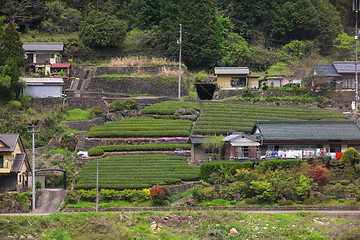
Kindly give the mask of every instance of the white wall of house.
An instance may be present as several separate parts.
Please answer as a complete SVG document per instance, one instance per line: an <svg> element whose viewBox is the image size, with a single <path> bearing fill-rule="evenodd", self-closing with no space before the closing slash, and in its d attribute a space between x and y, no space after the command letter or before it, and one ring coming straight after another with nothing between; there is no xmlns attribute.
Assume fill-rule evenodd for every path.
<svg viewBox="0 0 360 240"><path fill-rule="evenodd" d="M26 93L30 95L31 97L36 98L56 97L61 97L62 90L62 86L27 86L24 91L24 93Z"/></svg>

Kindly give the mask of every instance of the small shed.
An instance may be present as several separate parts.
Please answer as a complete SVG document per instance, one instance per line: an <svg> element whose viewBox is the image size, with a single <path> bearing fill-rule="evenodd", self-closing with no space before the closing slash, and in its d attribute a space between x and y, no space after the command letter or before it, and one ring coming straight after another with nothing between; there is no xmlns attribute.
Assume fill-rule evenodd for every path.
<svg viewBox="0 0 360 240"><path fill-rule="evenodd" d="M59 77L55 77L51 78L22 78L21 80L26 82L26 88L24 89L24 93L28 93L31 97L36 98L40 98L55 97L60 98L63 91L64 86L64 82L63 78Z"/></svg>
<svg viewBox="0 0 360 240"><path fill-rule="evenodd" d="M258 88L258 81L260 76L256 75L250 75L250 70L246 67L215 67L215 74L217 77L217 83L219 88L224 89L239 89L243 88L247 86L253 88Z"/></svg>

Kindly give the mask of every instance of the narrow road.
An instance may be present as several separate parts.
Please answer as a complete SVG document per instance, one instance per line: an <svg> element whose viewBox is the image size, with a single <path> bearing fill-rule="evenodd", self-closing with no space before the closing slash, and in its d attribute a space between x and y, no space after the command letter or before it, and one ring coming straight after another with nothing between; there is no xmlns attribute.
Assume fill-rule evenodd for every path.
<svg viewBox="0 0 360 240"><path fill-rule="evenodd" d="M51 213L59 211L60 206L63 201L65 197L66 191L65 189L42 189L42 193L37 202L36 203L36 207L33 213L35 214L38 213Z"/></svg>

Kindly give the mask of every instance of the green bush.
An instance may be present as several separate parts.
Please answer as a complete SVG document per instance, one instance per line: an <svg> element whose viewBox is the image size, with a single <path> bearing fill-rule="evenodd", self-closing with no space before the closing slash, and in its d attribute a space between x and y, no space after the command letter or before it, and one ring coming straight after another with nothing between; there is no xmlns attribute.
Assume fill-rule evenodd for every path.
<svg viewBox="0 0 360 240"><path fill-rule="evenodd" d="M249 161L249 162L242 163L234 162L206 162L201 165L200 170L200 175L202 180L204 181L208 181L211 174L217 171L221 170L226 172L232 175L234 175L236 171L236 169L241 169L243 168L248 169L252 169L253 167L253 163Z"/></svg>
<svg viewBox="0 0 360 240"><path fill-rule="evenodd" d="M68 191L65 199L65 203L68 204L77 204L78 202L78 197L76 191L72 190L70 191Z"/></svg>
<svg viewBox="0 0 360 240"><path fill-rule="evenodd" d="M94 201L96 197L96 190L94 189L90 190L77 190L77 192L80 196L82 201L83 200L90 201Z"/></svg>
<svg viewBox="0 0 360 240"><path fill-rule="evenodd" d="M103 113L103 109L101 107L97 106L95 107L94 107L90 109L89 109L88 113L89 111L89 118L92 118L101 117Z"/></svg>
<svg viewBox="0 0 360 240"><path fill-rule="evenodd" d="M261 162L258 166L258 169L260 169L265 172L265 171L269 170L282 169L287 169L293 167L300 166L302 162L302 160L296 159L281 159L277 160L270 160Z"/></svg>
<svg viewBox="0 0 360 240"><path fill-rule="evenodd" d="M130 99L126 100L124 104L126 109L131 110L136 110L138 108L138 104L136 100L134 99Z"/></svg>
<svg viewBox="0 0 360 240"><path fill-rule="evenodd" d="M22 107L20 102L15 100L12 100L7 103L7 107L9 107L9 108L14 110L18 110Z"/></svg>
<svg viewBox="0 0 360 240"><path fill-rule="evenodd" d="M36 189L41 189L42 187L42 185L40 181L36 181L35 184Z"/></svg>
<svg viewBox="0 0 360 240"><path fill-rule="evenodd" d="M109 112L122 111L124 109L124 105L122 101L120 100L116 100L118 101L115 101L109 104Z"/></svg>
<svg viewBox="0 0 360 240"><path fill-rule="evenodd" d="M100 194L101 199L108 200L112 200L119 199L120 195L118 191L111 189L101 189L99 194Z"/></svg>
<svg viewBox="0 0 360 240"><path fill-rule="evenodd" d="M358 152L355 148L351 147L350 147L343 153L340 159L340 162L345 165L348 166L354 166L354 165L359 163L360 161L360 156Z"/></svg>
<svg viewBox="0 0 360 240"><path fill-rule="evenodd" d="M93 147L95 148L91 148L88 152L88 155L91 156L100 156L104 154L104 150L99 147Z"/></svg>

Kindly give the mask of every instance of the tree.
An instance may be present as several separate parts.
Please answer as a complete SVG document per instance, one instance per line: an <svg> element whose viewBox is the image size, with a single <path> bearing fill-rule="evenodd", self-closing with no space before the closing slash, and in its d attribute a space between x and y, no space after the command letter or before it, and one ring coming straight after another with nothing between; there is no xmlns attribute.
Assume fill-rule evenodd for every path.
<svg viewBox="0 0 360 240"><path fill-rule="evenodd" d="M112 47L118 47L124 40L126 35L127 23L124 21L116 19L116 17L106 12L102 12L92 9L91 9L85 18L80 27L79 37L83 41L85 45L95 48Z"/></svg>
<svg viewBox="0 0 360 240"><path fill-rule="evenodd" d="M22 47L22 43L14 25L15 24L9 23L2 32L0 36L0 96L0 100L11 100L15 98L19 98L22 89L26 87L25 83L20 81L20 68L25 66L26 61L24 57L25 53L24 49Z"/></svg>
<svg viewBox="0 0 360 240"><path fill-rule="evenodd" d="M346 166L353 166L360 163L360 157L358 152L355 148L351 147L350 147L343 153L341 159L340 157L340 162Z"/></svg>

